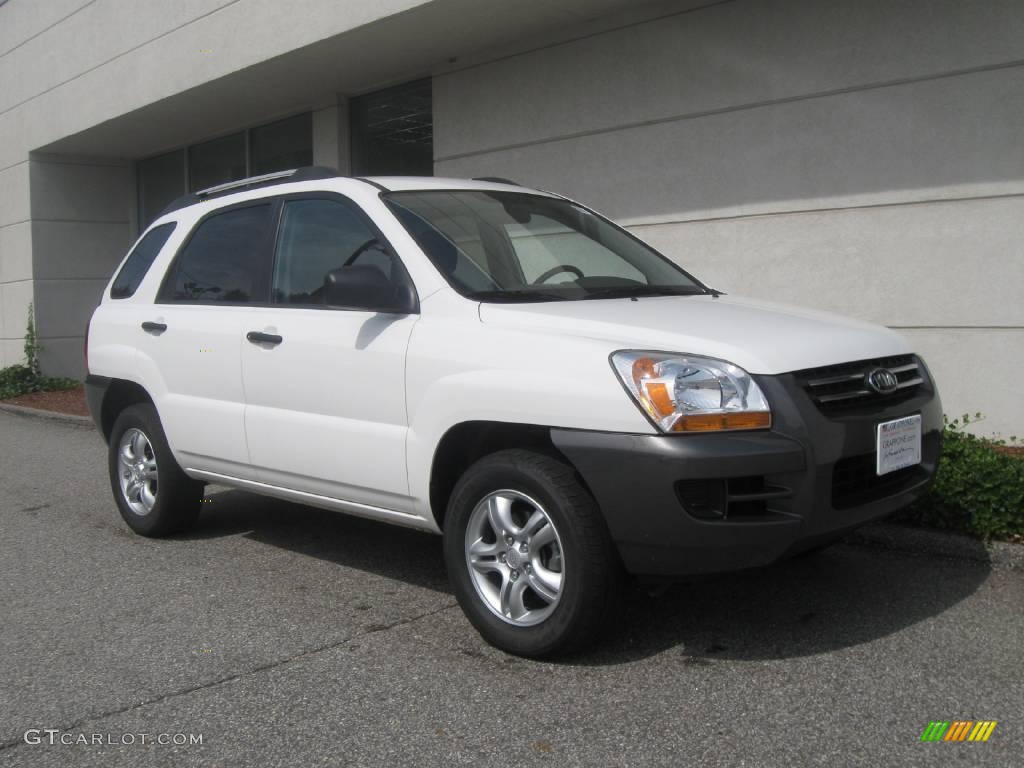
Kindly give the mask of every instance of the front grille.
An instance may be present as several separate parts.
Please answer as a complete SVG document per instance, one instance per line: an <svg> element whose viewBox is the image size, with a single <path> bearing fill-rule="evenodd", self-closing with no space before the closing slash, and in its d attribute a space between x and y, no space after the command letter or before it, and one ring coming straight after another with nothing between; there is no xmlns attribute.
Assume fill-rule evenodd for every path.
<svg viewBox="0 0 1024 768"><path fill-rule="evenodd" d="M924 381L919 361L912 355L902 355L833 365L800 371L795 374L799 383L823 412L830 413L871 405L885 405L897 403L913 396ZM866 380L869 373L878 368L887 369L896 375L897 387L892 393L881 394L869 387Z"/></svg>
<svg viewBox="0 0 1024 768"><path fill-rule="evenodd" d="M832 507L836 509L845 509L873 502L900 493L927 478L927 472L919 465L908 467L880 476L876 474L876 455L871 453L842 459L834 465L832 479Z"/></svg>

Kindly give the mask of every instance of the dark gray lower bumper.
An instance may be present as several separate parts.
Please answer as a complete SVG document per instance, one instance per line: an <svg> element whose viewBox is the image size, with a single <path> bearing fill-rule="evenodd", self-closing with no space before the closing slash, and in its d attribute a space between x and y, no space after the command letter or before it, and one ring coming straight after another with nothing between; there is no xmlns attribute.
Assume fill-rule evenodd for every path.
<svg viewBox="0 0 1024 768"><path fill-rule="evenodd" d="M102 434L103 433L102 420L102 404L107 391L111 383L111 378L89 374L86 378L84 386L87 405L93 420Z"/></svg>
<svg viewBox="0 0 1024 768"><path fill-rule="evenodd" d="M938 397L930 387L916 399L866 414L827 419L783 377L758 377L773 406L773 429L764 431L693 435L639 435L554 429L550 435L555 446L572 462L598 501L626 569L635 574L669 576L719 572L760 566L840 536L845 532L904 507L923 493L934 477L941 448L942 411ZM876 423L915 413L923 415L922 464L881 478L873 475Z"/></svg>

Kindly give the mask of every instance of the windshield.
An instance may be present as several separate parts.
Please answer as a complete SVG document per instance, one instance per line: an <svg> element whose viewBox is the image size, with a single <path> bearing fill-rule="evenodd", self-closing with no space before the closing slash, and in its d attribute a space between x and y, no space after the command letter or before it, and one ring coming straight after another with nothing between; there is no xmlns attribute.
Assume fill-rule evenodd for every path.
<svg viewBox="0 0 1024 768"><path fill-rule="evenodd" d="M709 291L672 262L610 222L569 201L529 193L486 191L438 191L391 192L383 199L453 287L466 297L482 301L547 301L653 295L695 295Z"/></svg>

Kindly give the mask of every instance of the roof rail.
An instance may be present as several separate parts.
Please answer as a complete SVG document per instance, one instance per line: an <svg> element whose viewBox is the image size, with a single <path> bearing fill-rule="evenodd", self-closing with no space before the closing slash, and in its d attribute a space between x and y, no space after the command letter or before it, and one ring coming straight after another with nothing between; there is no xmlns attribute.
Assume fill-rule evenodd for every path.
<svg viewBox="0 0 1024 768"><path fill-rule="evenodd" d="M485 182L506 184L514 186L523 186L519 183L503 177L473 177L472 180Z"/></svg>
<svg viewBox="0 0 1024 768"><path fill-rule="evenodd" d="M249 188L268 186L276 184L306 181L339 177L338 172L334 169L322 166L309 166L264 174L227 182L184 195L174 200L159 214L160 216L220 195Z"/></svg>
<svg viewBox="0 0 1024 768"><path fill-rule="evenodd" d="M297 169L291 169L289 170L269 173L232 181L209 187L194 193L196 196L203 197L233 189L255 185L274 180L278 180L293 177Z"/></svg>

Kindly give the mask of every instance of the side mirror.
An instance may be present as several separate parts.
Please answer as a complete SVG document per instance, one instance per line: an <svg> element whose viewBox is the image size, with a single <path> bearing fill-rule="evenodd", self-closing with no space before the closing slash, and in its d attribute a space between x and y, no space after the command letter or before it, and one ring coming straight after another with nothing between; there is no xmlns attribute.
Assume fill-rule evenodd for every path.
<svg viewBox="0 0 1024 768"><path fill-rule="evenodd" d="M406 278L397 283L389 279L379 268L368 265L349 265L331 271L325 276L324 289L324 299L326 304L331 306L393 314L412 314L418 311L416 294L410 282Z"/></svg>

